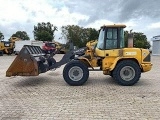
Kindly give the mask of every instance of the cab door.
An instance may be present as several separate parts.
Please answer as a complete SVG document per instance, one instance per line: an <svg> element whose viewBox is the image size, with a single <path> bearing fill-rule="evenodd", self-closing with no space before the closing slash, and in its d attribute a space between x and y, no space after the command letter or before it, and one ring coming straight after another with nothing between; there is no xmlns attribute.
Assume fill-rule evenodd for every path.
<svg viewBox="0 0 160 120"><path fill-rule="evenodd" d="M116 49L118 48L118 32L117 28L108 28L106 31L105 45L105 50Z"/></svg>

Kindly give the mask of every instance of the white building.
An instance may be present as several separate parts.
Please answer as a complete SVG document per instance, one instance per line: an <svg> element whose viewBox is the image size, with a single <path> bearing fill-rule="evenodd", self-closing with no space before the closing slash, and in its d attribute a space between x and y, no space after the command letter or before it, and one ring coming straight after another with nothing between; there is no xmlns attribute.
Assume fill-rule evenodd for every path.
<svg viewBox="0 0 160 120"><path fill-rule="evenodd" d="M152 55L160 55L160 35L156 36L155 36L151 39L153 43L152 48Z"/></svg>

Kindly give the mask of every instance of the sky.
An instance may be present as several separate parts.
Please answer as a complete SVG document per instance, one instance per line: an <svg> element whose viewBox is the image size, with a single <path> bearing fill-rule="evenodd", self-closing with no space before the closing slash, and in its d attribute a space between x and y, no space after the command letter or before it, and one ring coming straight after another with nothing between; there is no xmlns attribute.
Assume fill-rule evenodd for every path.
<svg viewBox="0 0 160 120"><path fill-rule="evenodd" d="M145 34L150 41L153 36L160 35L160 0L0 0L0 30L3 34L6 41L10 38L12 34L16 33L18 31L26 31L29 36L31 40L34 39L33 35L34 25L43 22L49 22L54 25L58 27L58 31L55 34L55 40L58 41L61 36L61 27L67 25L78 25L85 28L89 27L94 28L98 30L102 25L106 24L124 24L128 26L124 30L129 30L133 29L133 32L141 32ZM66 42L63 40L59 42Z"/></svg>

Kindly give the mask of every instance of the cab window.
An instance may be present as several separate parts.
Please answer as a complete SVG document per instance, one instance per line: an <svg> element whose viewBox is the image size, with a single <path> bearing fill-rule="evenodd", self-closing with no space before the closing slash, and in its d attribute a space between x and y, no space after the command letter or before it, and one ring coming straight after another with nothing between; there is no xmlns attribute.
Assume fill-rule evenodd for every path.
<svg viewBox="0 0 160 120"><path fill-rule="evenodd" d="M117 42L118 36L117 37L118 33L118 32L117 28L108 28L107 32L106 35L107 33L106 38L106 49L112 49L117 48Z"/></svg>

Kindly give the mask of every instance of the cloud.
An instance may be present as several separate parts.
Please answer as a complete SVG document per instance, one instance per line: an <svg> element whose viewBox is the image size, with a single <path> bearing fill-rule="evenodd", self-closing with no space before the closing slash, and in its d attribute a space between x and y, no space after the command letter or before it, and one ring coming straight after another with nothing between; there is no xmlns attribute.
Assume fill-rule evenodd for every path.
<svg viewBox="0 0 160 120"><path fill-rule="evenodd" d="M33 34L32 32L34 28L34 25L37 25L37 23L42 22L50 22L54 25L58 27L62 26L63 25L74 24L78 24L79 20L86 20L89 18L85 15L80 13L70 13L68 9L64 4L63 2L59 2L59 0L55 0L54 2L51 0L47 2L45 1L47 0L33 0L35 1L29 0L24 1L18 0L13 1L7 0L5 1L1 0L0 3L4 5L0 7L0 16L1 14L0 23L0 30L4 35L6 39L10 39L8 38L17 31L20 30L24 30L28 33L30 38L33 39ZM67 0L63 1L65 2Z"/></svg>
<svg viewBox="0 0 160 120"><path fill-rule="evenodd" d="M90 0L62 0L64 1L56 0L18 0L13 1L9 0L0 0L1 5L0 8L0 30L4 35L7 39L14 33L19 30L25 30L33 40L33 33L32 33L34 25L37 25L38 22L50 22L59 28L64 25L73 24L79 25L85 27L92 27L97 29L104 24L117 23L123 23L127 25L127 30L132 29L135 31L145 32L149 37L153 35L158 33L156 28L159 28L159 24L160 16L159 17L160 9L159 5L160 1L158 0L154 0L150 1L146 0L103 0L96 1ZM58 38L60 34L60 28L58 32ZM154 30L153 33L149 31Z"/></svg>
<svg viewBox="0 0 160 120"><path fill-rule="evenodd" d="M88 25L86 24L94 22L100 19L104 19L115 22L117 21L117 16L118 18L117 14L119 13L119 10L117 9L121 1L122 0L106 0L94 1L94 2L91 0L83 0L79 1L77 0L73 0L75 1L70 1L64 4L69 8L69 9L71 13L73 12L82 13L90 17L89 18L87 21L80 21L79 24L84 25Z"/></svg>
<svg viewBox="0 0 160 120"><path fill-rule="evenodd" d="M125 22L131 19L139 19L142 17L146 17L146 16L150 18L154 17L155 18L160 18L159 14L160 12L160 6L159 8L160 1L158 0L154 0L150 1L146 0L117 0L106 0L94 1L94 2L91 0L85 0L77 1L79 0L75 0L73 1L68 1L68 2L64 4L69 8L70 12L77 12L82 13L89 16L89 17L88 21L84 22L84 23L81 21L82 24L93 22L99 19L106 19L115 22Z"/></svg>
<svg viewBox="0 0 160 120"><path fill-rule="evenodd" d="M157 23L153 23L148 26L148 28L155 29L160 28L160 22L155 22Z"/></svg>
<svg viewBox="0 0 160 120"><path fill-rule="evenodd" d="M121 9L119 17L120 22L121 21L125 21L129 19L135 19L143 17L147 17L152 18L152 17L156 19L156 18L160 18L159 14L160 10L159 6L160 2L159 0L154 0L150 1L146 0L123 0L121 4Z"/></svg>
<svg viewBox="0 0 160 120"><path fill-rule="evenodd" d="M104 19L100 19L102 20L97 20L92 23L89 24L85 27L88 28L94 28L98 30L99 30L101 26L109 24L115 24L111 21L106 20ZM103 23L103 24L102 25L102 23Z"/></svg>

